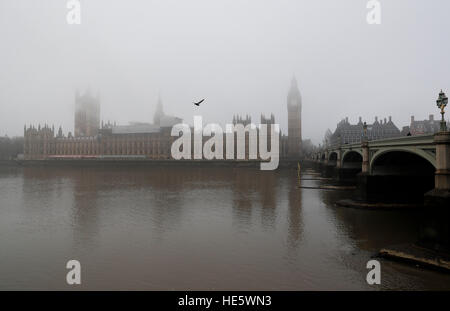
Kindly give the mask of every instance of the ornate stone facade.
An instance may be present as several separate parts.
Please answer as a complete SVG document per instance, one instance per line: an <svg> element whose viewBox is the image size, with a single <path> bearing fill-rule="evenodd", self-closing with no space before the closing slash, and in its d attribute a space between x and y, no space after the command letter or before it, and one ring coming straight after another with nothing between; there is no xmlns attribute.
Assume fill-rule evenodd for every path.
<svg viewBox="0 0 450 311"><path fill-rule="evenodd" d="M440 130L440 120L434 118L434 115L430 114L428 120L415 120L415 116L411 116L411 121L409 126L407 126L403 127L402 134L414 136L419 135L433 134L439 132ZM447 123L447 127L448 129L450 124L448 121Z"/></svg>
<svg viewBox="0 0 450 311"><path fill-rule="evenodd" d="M363 126L362 118L360 117L357 124L350 124L348 118L341 120L337 125L335 132L331 135L330 140L327 144L331 144L333 146L341 144L345 144L360 143L364 133ZM374 140L380 139L397 137L402 136L400 131L393 122L390 116L388 120L386 119L378 121L378 117L375 117L375 120L373 124L367 124L367 137L369 141Z"/></svg>
<svg viewBox="0 0 450 311"><path fill-rule="evenodd" d="M154 118L154 123L133 123L128 125L104 124L98 124L100 108L99 98L91 96L89 92L81 96L77 93L75 99L75 121L74 136L70 131L67 136L64 136L61 126L56 134L55 128L47 125L35 127L35 126L24 127L24 159L29 160L75 158L122 158L171 159L171 146L176 137L171 136L172 125L182 123L182 119L164 114L162 103L159 98ZM287 158L289 153L290 158L299 156L301 144L301 130L300 111L301 105L300 96L294 79L288 98L289 132L292 137L279 134L279 158ZM241 124L245 127L251 123L250 115L245 118L234 115L232 125ZM245 159L249 160L249 133L245 132ZM261 114L261 124L275 124L275 118L273 114L268 119ZM267 148L271 151L271 133L269 127L267 135ZM226 135L224 132L223 142L224 160L226 157ZM235 158L237 158L237 138L235 133L234 146ZM259 150L259 141L257 141L257 150ZM203 144L208 138L203 138ZM256 134L257 140L260 135ZM195 132L191 128L191 133Z"/></svg>
<svg viewBox="0 0 450 311"><path fill-rule="evenodd" d="M158 124L142 123L137 123L119 126L114 123L99 124L100 105L98 96L94 97L88 92L81 96L77 91L75 99L75 121L74 136L70 131L66 137L60 127L57 134L54 128L47 125L35 127L31 126L24 128L24 156L25 160L36 159L69 158L113 158L117 157L128 158L169 159L171 144L176 137L170 137L171 128L174 124L181 123L182 119L166 115L162 112L162 104L160 100L155 115Z"/></svg>

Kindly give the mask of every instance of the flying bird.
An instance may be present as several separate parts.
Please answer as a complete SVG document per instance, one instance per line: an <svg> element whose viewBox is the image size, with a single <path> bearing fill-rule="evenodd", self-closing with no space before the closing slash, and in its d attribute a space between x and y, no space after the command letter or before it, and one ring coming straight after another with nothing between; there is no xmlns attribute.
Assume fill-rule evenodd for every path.
<svg viewBox="0 0 450 311"><path fill-rule="evenodd" d="M200 100L200 101L195 103L194 101L194 105L198 106L206 99L204 99Z"/></svg>

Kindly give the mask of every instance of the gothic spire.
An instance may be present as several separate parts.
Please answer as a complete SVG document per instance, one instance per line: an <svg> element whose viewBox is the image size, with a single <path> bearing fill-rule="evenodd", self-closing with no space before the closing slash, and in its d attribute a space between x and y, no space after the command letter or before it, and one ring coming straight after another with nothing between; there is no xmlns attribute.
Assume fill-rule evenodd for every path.
<svg viewBox="0 0 450 311"><path fill-rule="evenodd" d="M158 125L160 124L160 120L164 115L163 106L160 94L158 96L158 100L156 110L154 115L153 122L154 124Z"/></svg>
<svg viewBox="0 0 450 311"><path fill-rule="evenodd" d="M295 76L293 76L291 82L290 90L289 91L287 101L288 105L293 106L301 105L301 95L298 86L297 80Z"/></svg>

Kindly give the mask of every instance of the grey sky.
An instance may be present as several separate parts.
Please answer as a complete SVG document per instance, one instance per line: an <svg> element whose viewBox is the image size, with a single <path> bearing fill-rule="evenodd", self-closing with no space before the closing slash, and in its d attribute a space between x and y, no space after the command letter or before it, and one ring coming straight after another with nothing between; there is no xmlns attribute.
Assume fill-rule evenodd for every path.
<svg viewBox="0 0 450 311"><path fill-rule="evenodd" d="M438 116L435 100L441 87L450 94L450 18L450 0L382 0L382 25L366 24L366 0L291 0L240 0L157 0L82 0L82 25L66 24L66 0L0 0L0 135L22 135L24 124L48 123L57 126L62 125L65 132L73 130L74 91L90 87L101 92L101 118L123 124L129 121L151 121L160 91L166 113L177 115L192 124L194 114L202 115L205 122L230 122L234 113L251 114L255 123L259 121L259 114L273 112L283 131L287 125L286 97L292 75L296 75L303 98L303 136L319 143L328 127L334 130L337 122L346 116L355 123L360 115L371 123L376 115L382 118L391 115L398 128L407 124L411 115L424 120L431 112ZM206 97L205 103L196 110L192 102Z"/></svg>

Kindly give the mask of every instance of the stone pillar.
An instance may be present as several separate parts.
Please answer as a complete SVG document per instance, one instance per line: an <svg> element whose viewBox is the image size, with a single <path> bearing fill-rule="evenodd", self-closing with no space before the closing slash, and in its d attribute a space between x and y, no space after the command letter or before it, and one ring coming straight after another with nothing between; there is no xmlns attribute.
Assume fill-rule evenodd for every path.
<svg viewBox="0 0 450 311"><path fill-rule="evenodd" d="M448 131L436 133L434 137L434 142L436 146L436 160L435 183L435 188L427 193L425 195L425 205L435 207L445 207L447 210L450 205L450 132Z"/></svg>
<svg viewBox="0 0 450 311"><path fill-rule="evenodd" d="M435 183L434 189L425 194L424 203L427 208L422 216L420 232L420 241L424 246L436 249L450 249L450 197L450 131L445 131L437 133L434 137L434 141L436 146L436 160Z"/></svg>
<svg viewBox="0 0 450 311"><path fill-rule="evenodd" d="M435 189L441 192L447 192L447 195L450 194L450 132L446 131L447 132L440 132L435 135L434 140L436 147L436 161L435 184Z"/></svg>
<svg viewBox="0 0 450 311"><path fill-rule="evenodd" d="M342 151L340 148L337 152L337 159L336 166L339 170L342 166Z"/></svg>
<svg viewBox="0 0 450 311"><path fill-rule="evenodd" d="M362 173L365 174L369 174L370 172L370 168L369 149L368 141L363 139L362 143L362 151L363 155L362 168Z"/></svg>
<svg viewBox="0 0 450 311"><path fill-rule="evenodd" d="M370 175L370 169L369 148L368 141L366 135L362 140L361 144L362 150L362 171L357 176L357 187L356 196L358 200L369 201L373 199L373 196L370 190L374 188L371 182L373 176Z"/></svg>

